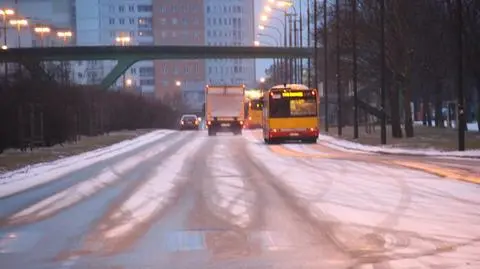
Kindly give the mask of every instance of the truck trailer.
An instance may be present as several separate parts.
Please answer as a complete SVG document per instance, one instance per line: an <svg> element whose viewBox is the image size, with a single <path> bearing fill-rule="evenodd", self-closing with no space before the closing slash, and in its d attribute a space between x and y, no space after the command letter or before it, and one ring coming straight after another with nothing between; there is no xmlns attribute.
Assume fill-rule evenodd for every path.
<svg viewBox="0 0 480 269"><path fill-rule="evenodd" d="M208 134L209 136L213 136L220 132L231 132L236 135L241 135L245 119L244 106L245 85L234 86L222 85L207 85L205 88L205 119L207 124Z"/></svg>

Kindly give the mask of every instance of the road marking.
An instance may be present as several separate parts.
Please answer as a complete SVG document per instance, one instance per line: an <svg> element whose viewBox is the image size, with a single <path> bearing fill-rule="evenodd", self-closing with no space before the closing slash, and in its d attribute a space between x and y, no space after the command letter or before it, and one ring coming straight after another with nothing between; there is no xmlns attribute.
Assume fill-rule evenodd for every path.
<svg viewBox="0 0 480 269"><path fill-rule="evenodd" d="M425 164L417 162L401 161L392 161L393 163L404 167L416 169L420 170L440 176L455 179L464 181L477 184L480 184L480 175L473 174L468 172L457 169L451 168L444 168L434 165Z"/></svg>

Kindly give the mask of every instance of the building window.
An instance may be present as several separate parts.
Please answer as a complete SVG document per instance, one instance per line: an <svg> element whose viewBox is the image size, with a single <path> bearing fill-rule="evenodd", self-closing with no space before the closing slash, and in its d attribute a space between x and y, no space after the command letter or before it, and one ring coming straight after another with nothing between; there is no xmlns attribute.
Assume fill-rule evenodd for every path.
<svg viewBox="0 0 480 269"><path fill-rule="evenodd" d="M114 31L110 31L110 37L116 37L116 32Z"/></svg>
<svg viewBox="0 0 480 269"><path fill-rule="evenodd" d="M165 25L167 23L167 19L165 18L161 18L161 20L160 20L162 25Z"/></svg>
<svg viewBox="0 0 480 269"><path fill-rule="evenodd" d="M113 18L109 18L109 24L111 25L115 24L115 19Z"/></svg>
<svg viewBox="0 0 480 269"><path fill-rule="evenodd" d="M135 6L133 5L129 5L129 12L134 12L135 10Z"/></svg>
<svg viewBox="0 0 480 269"><path fill-rule="evenodd" d="M182 18L182 22L184 25L188 25L188 20L186 18Z"/></svg>
<svg viewBox="0 0 480 269"><path fill-rule="evenodd" d="M140 82L140 86L153 86L155 83L154 79L141 79Z"/></svg>
<svg viewBox="0 0 480 269"><path fill-rule="evenodd" d="M172 24L175 25L179 22L178 21L177 18L172 18Z"/></svg>
<svg viewBox="0 0 480 269"><path fill-rule="evenodd" d="M130 31L129 34L130 37L135 37L135 31Z"/></svg>
<svg viewBox="0 0 480 269"><path fill-rule="evenodd" d="M132 75L136 74L136 70L137 72L136 68L132 68L131 67L130 72Z"/></svg>
<svg viewBox="0 0 480 269"><path fill-rule="evenodd" d="M195 72L198 73L199 73L199 64L197 63L195 63L195 67L193 68L195 68Z"/></svg>
<svg viewBox="0 0 480 269"><path fill-rule="evenodd" d="M152 67L140 67L139 69L139 73L141 77L153 77L154 75L154 68Z"/></svg>
<svg viewBox="0 0 480 269"><path fill-rule="evenodd" d="M166 87L167 86L169 85L169 81L167 80L163 80L162 83L162 85Z"/></svg>
<svg viewBox="0 0 480 269"><path fill-rule="evenodd" d="M142 17L138 18L138 28L141 29L151 29L153 24L152 19L151 17Z"/></svg>
<svg viewBox="0 0 480 269"><path fill-rule="evenodd" d="M120 18L119 20L119 24L123 25L124 23L125 25L125 19L124 18Z"/></svg>
<svg viewBox="0 0 480 269"><path fill-rule="evenodd" d="M163 64L163 68L162 66L163 72L165 74L169 73L168 72L167 64Z"/></svg>
<svg viewBox="0 0 480 269"><path fill-rule="evenodd" d="M153 36L153 32L148 30L141 30L143 31L138 31L138 36Z"/></svg>
<svg viewBox="0 0 480 269"><path fill-rule="evenodd" d="M190 66L186 65L184 67L184 73L187 74L189 73L189 67Z"/></svg>
<svg viewBox="0 0 480 269"><path fill-rule="evenodd" d="M125 12L125 6L121 5L118 7L119 12L121 13Z"/></svg>
<svg viewBox="0 0 480 269"><path fill-rule="evenodd" d="M210 13L211 9L210 6L207 6L207 13Z"/></svg>
<svg viewBox="0 0 480 269"><path fill-rule="evenodd" d="M137 5L137 11L140 12L152 12L153 8L152 9L152 5Z"/></svg>
<svg viewBox="0 0 480 269"><path fill-rule="evenodd" d="M135 19L133 18L129 18L129 22L131 25L135 24Z"/></svg>

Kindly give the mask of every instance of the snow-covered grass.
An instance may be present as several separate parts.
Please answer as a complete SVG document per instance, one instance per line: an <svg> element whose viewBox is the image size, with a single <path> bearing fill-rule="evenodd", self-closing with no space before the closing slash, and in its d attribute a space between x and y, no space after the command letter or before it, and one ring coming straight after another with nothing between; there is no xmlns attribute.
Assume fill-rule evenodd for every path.
<svg viewBox="0 0 480 269"><path fill-rule="evenodd" d="M214 186L214 192L211 197L215 206L219 207L223 210L228 212L230 216L226 216L216 210L212 211L222 218L228 217L227 220L240 227L244 228L248 226L251 220L249 214L253 205L254 193L248 190L244 181L246 179L246 175L239 170L234 158L230 153L231 149L225 145L226 141L219 139L213 149L212 153L207 160L207 164L211 173Z"/></svg>
<svg viewBox="0 0 480 269"><path fill-rule="evenodd" d="M473 132L477 132L479 131L477 122L473 122L471 123L467 123L467 127L468 131ZM414 124L417 125L423 125L423 121L415 121ZM452 122L452 128L454 128L456 127L456 123L454 122ZM432 122L431 120L432 126L436 126L434 119ZM444 126L448 126L447 121L445 121L444 124Z"/></svg>
<svg viewBox="0 0 480 269"><path fill-rule="evenodd" d="M8 219L12 222L15 222L24 219L32 220L32 218L42 218L46 216L54 214L65 208L70 206L92 195L120 179L128 172L135 168L136 166L157 155L176 142L180 140L183 136L181 135L175 137L168 141L156 145L150 148L123 160L115 164L111 167L104 168L99 174L92 178L81 182L70 187L31 206L15 214Z"/></svg>
<svg viewBox="0 0 480 269"><path fill-rule="evenodd" d="M480 158L480 150L454 151L442 151L434 149L424 149L420 150L403 148L393 148L386 146L378 146L366 145L336 138L330 136L324 135L319 135L319 142L322 142L328 146L338 150L349 151L359 151L375 153L394 154L418 155L421 156L446 157L459 157Z"/></svg>
<svg viewBox="0 0 480 269"><path fill-rule="evenodd" d="M123 141L119 143L92 151L58 160L53 162L37 164L0 175L0 197L5 197L48 182L59 178L67 174L89 166L95 163L112 158L119 155L133 150L144 145L151 143L173 132L169 130L159 130L138 137L130 140Z"/></svg>
<svg viewBox="0 0 480 269"><path fill-rule="evenodd" d="M435 256L435 263L441 261L447 264L456 263L457 266L476 259L475 253L480 245L472 240L480 239L480 211L478 206L480 199L476 185L454 180L445 179L417 171L369 163L319 158L299 161L298 158L282 157L271 152L266 148L250 143L249 150L254 158L265 166L277 181L293 191L301 206L306 207L312 216L329 227L327 232L332 240L353 251L360 251L393 255L417 255L421 257L424 252L440 252L439 256ZM441 248L458 250L448 257L440 257ZM459 250L465 243L476 247Z"/></svg>
<svg viewBox="0 0 480 269"><path fill-rule="evenodd" d="M153 217L173 198L174 193L172 192L177 184L184 180L187 180L187 176L180 174L184 163L186 163L188 158L192 158L199 149L205 140L196 138L190 141L181 149L167 159L158 166L154 170L149 176L148 180L143 184L123 203L119 206L117 210L113 213L109 222L115 224L104 231L105 238L114 238L124 236L131 232L135 226L146 222Z"/></svg>

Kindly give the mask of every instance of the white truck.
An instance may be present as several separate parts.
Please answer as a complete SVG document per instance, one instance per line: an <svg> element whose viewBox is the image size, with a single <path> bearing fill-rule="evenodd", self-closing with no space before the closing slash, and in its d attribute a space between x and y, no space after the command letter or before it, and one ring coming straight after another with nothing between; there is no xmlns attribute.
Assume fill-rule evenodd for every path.
<svg viewBox="0 0 480 269"><path fill-rule="evenodd" d="M218 132L232 132L236 135L240 135L242 132L245 114L244 105L245 85L231 86L207 85L205 88L205 118L207 125L209 136L214 136Z"/></svg>

